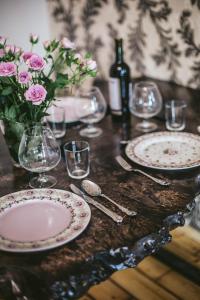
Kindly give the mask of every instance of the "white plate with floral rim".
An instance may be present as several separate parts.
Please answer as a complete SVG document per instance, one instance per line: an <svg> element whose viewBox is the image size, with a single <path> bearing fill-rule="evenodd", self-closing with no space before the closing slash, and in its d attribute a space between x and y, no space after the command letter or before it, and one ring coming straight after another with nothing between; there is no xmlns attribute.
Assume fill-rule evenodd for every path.
<svg viewBox="0 0 200 300"><path fill-rule="evenodd" d="M70 242L85 230L91 218L91 210L87 203L80 197L70 192L56 189L34 189L30 190L26 190L13 193L0 198L0 250L3 250L11 252L33 252L46 250L54 248Z"/></svg>
<svg viewBox="0 0 200 300"><path fill-rule="evenodd" d="M200 165L200 136L194 134L183 132L169 132L165 131L163 132L157 132L143 135L132 140L126 147L125 152L128 158L134 162L140 165L151 168L155 169L166 170L183 170L192 168Z"/></svg>

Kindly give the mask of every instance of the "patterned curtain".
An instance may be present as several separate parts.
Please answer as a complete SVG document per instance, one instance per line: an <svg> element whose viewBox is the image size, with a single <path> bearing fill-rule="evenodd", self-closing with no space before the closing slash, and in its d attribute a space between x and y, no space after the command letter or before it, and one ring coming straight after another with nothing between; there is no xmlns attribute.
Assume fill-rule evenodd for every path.
<svg viewBox="0 0 200 300"><path fill-rule="evenodd" d="M122 37L124 40L125 61L130 65L132 77L138 77L143 75L158 79L175 82L182 85L194 88L200 88L200 0L90 0L48 0L49 6L52 33L52 37L59 37L65 36L74 41L80 51L87 51L91 52L98 65L99 72L98 76L103 79L107 79L109 75L109 68L114 60L113 39Z"/></svg>

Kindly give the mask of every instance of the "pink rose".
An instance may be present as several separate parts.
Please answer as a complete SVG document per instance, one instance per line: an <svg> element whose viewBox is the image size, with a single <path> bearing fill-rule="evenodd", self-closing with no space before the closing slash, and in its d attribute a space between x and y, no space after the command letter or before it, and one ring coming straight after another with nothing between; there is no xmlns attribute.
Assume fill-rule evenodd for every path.
<svg viewBox="0 0 200 300"><path fill-rule="evenodd" d="M5 54L4 50L2 49L0 49L0 58L2 58Z"/></svg>
<svg viewBox="0 0 200 300"><path fill-rule="evenodd" d="M16 70L17 68L15 64L11 62L1 62L0 65L0 76L4 77L8 77L12 76L16 74Z"/></svg>
<svg viewBox="0 0 200 300"><path fill-rule="evenodd" d="M18 76L18 79L19 83L23 84L27 84L32 78L31 74L29 72L25 71L21 71Z"/></svg>
<svg viewBox="0 0 200 300"><path fill-rule="evenodd" d="M96 70L97 66L96 61L89 59L91 60L87 60L86 63L87 66L89 70L94 71L92 70Z"/></svg>
<svg viewBox="0 0 200 300"><path fill-rule="evenodd" d="M67 49L75 49L75 44L65 37L61 40L61 47Z"/></svg>
<svg viewBox="0 0 200 300"><path fill-rule="evenodd" d="M39 105L45 100L47 93L46 89L41 85L38 84L30 86L28 90L26 91L24 95L26 100L29 101L31 101L33 105Z"/></svg>
<svg viewBox="0 0 200 300"><path fill-rule="evenodd" d="M18 55L20 55L22 53L22 49L19 47L15 47L14 53Z"/></svg>
<svg viewBox="0 0 200 300"><path fill-rule="evenodd" d="M5 37L1 36L0 37L0 45L4 45L7 39Z"/></svg>
<svg viewBox="0 0 200 300"><path fill-rule="evenodd" d="M39 40L39 36L36 34L30 34L30 42L34 44L36 44L38 41Z"/></svg>
<svg viewBox="0 0 200 300"><path fill-rule="evenodd" d="M40 56L36 54L34 54L30 57L31 58L27 60L28 67L33 70L38 71L42 70L44 68L45 64L45 63L44 59Z"/></svg>
<svg viewBox="0 0 200 300"><path fill-rule="evenodd" d="M5 47L5 51L6 53L10 53L14 54L15 50L15 46L13 45L6 45Z"/></svg>
<svg viewBox="0 0 200 300"><path fill-rule="evenodd" d="M22 57L25 63L28 59L32 58L30 57L35 53L29 52L23 52Z"/></svg>
<svg viewBox="0 0 200 300"><path fill-rule="evenodd" d="M77 59L79 63L83 63L83 58L81 54L77 53L74 55L74 59Z"/></svg>
<svg viewBox="0 0 200 300"><path fill-rule="evenodd" d="M46 51L47 50L49 49L51 45L51 41L47 40L43 42L43 45Z"/></svg>

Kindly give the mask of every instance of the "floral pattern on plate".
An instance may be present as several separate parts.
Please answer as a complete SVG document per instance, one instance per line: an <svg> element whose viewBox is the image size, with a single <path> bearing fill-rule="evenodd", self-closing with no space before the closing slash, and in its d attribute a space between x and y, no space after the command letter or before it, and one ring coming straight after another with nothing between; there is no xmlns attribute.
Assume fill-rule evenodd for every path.
<svg viewBox="0 0 200 300"><path fill-rule="evenodd" d="M130 142L127 146L125 151L128 158L137 163L143 166L152 168L156 169L171 170L179 170L196 167L200 165L200 137L194 134L183 132L155 132L157 133L146 134L135 139Z"/></svg>
<svg viewBox="0 0 200 300"><path fill-rule="evenodd" d="M32 252L50 249L60 246L72 240L82 233L89 223L91 216L91 212L87 203L80 197L68 191L53 189L35 189L31 190L24 190L1 197L0 202L0 249L11 252Z"/></svg>

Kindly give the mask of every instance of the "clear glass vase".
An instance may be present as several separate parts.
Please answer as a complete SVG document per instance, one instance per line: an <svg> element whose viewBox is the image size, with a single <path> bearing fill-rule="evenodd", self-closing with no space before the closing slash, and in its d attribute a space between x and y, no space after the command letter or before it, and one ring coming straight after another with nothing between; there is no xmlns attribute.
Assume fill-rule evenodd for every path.
<svg viewBox="0 0 200 300"><path fill-rule="evenodd" d="M12 159L14 166L19 167L20 167L18 156L19 145L24 131L26 127L26 124L13 121L9 120L4 120L3 123L3 132L5 140L9 150L10 155Z"/></svg>

